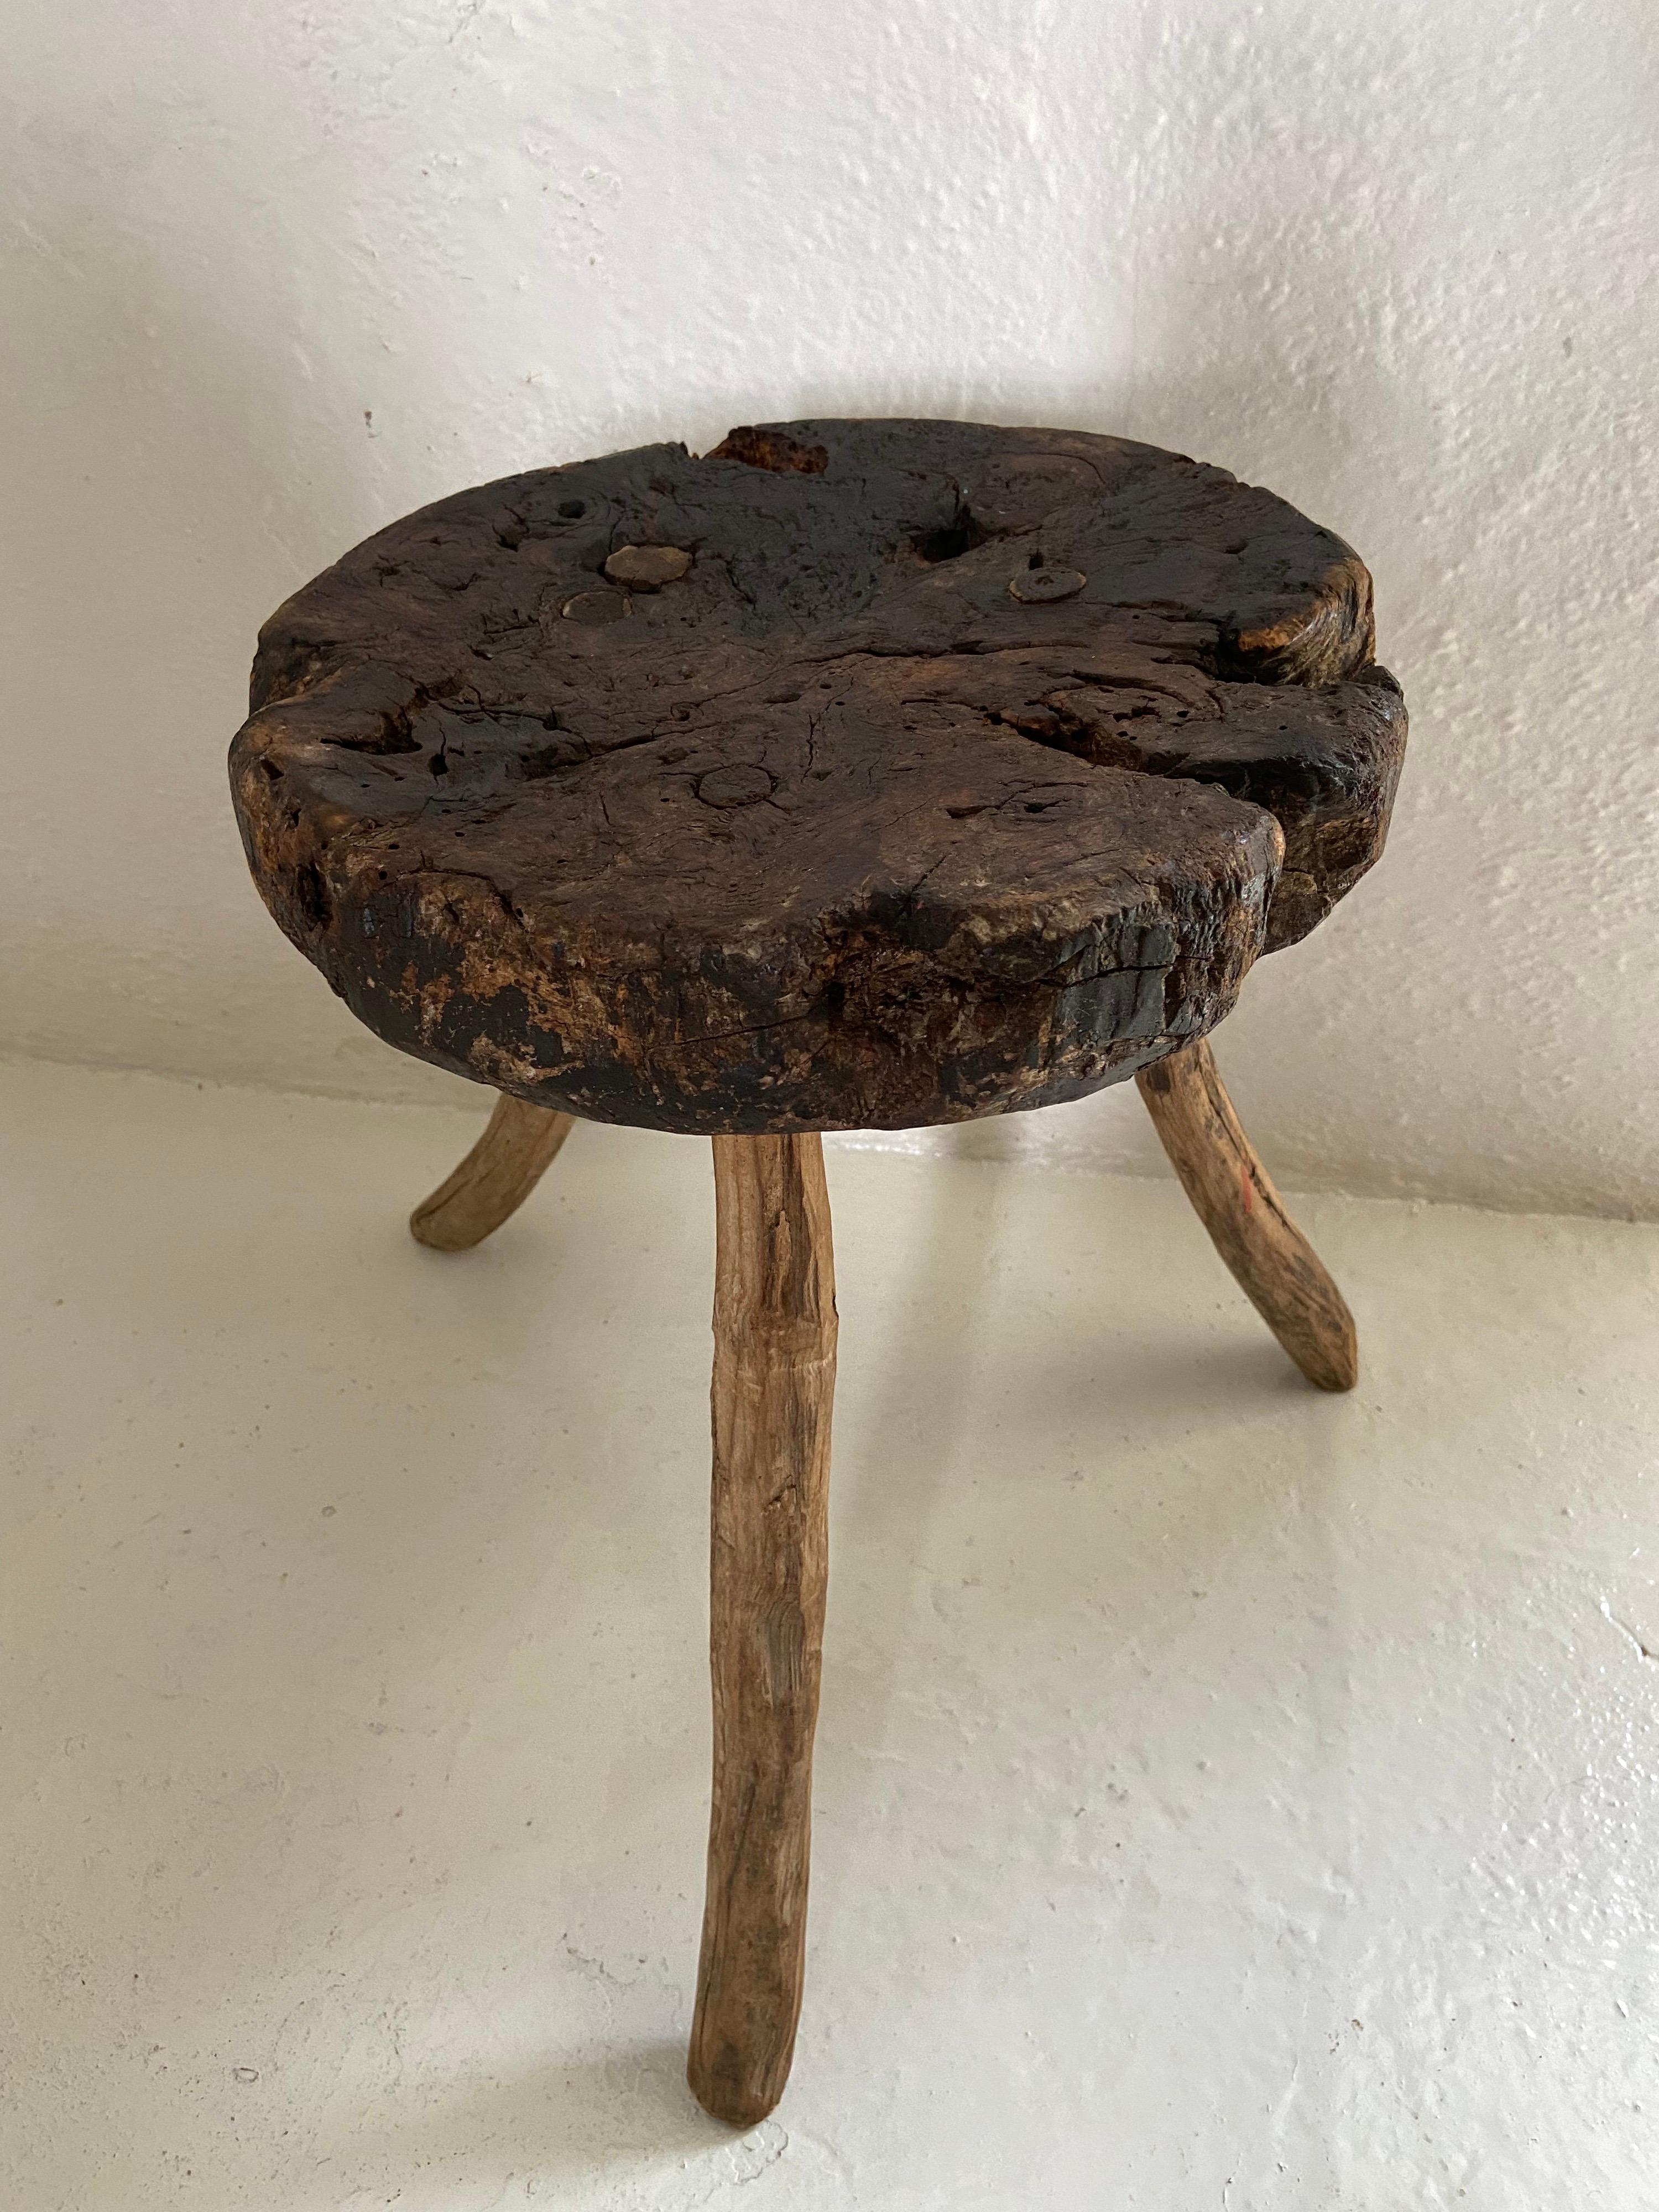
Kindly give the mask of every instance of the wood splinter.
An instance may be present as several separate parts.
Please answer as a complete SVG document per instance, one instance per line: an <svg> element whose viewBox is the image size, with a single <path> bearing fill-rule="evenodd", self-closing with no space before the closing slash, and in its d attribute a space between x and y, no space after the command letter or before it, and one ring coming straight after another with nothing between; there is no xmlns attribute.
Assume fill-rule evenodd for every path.
<svg viewBox="0 0 1659 2212"><path fill-rule="evenodd" d="M1205 1038L1138 1073L1136 1080L1164 1148L1224 1261L1290 1357L1312 1382L1330 1392L1352 1390L1358 1379L1357 1338L1352 1317L1337 1286L1291 1218L1239 1121Z"/></svg>
<svg viewBox="0 0 1659 2212"><path fill-rule="evenodd" d="M500 1096L483 1136L450 1176L410 1214L410 1229L416 1240L434 1249L453 1252L473 1248L504 1223L532 1192L563 1145L574 1125L574 1117L504 1095Z"/></svg>
<svg viewBox="0 0 1659 2212"><path fill-rule="evenodd" d="M711 1666L714 1706L714 1767L705 1914L688 2081L705 2110L737 2127L755 2125L776 2106L789 2074L802 1996L810 1839L811 1761L819 1691L827 1565L827 1492L836 1334L830 1220L819 1136L786 1134L714 1138L717 1224L712 1402Z"/></svg>

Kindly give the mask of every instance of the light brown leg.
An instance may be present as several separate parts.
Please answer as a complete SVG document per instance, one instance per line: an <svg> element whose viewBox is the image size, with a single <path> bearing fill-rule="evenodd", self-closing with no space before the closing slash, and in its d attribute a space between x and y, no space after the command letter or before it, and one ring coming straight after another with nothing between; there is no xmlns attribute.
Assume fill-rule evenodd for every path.
<svg viewBox="0 0 1659 2212"><path fill-rule="evenodd" d="M830 1219L818 1136L714 1137L717 1240L714 1324L711 1651L714 1706L714 1772L705 1914L688 2081L708 2112L738 2127L756 2124L775 2106L788 2077L802 1995L810 1838L811 1757L818 1698L827 1565L827 1492L836 1334Z"/></svg>
<svg viewBox="0 0 1659 2212"><path fill-rule="evenodd" d="M1326 1390L1346 1391L1358 1381L1357 1344L1353 1320L1337 1287L1290 1217L1238 1121L1205 1039L1139 1072L1136 1079L1158 1135L1183 1187L1225 1263L1291 1358L1310 1380Z"/></svg>
<svg viewBox="0 0 1659 2212"><path fill-rule="evenodd" d="M574 1125L573 1117L501 1094L483 1136L447 1179L415 1210L410 1219L410 1232L420 1243L441 1251L459 1251L474 1247L507 1220L531 1192L561 1148Z"/></svg>

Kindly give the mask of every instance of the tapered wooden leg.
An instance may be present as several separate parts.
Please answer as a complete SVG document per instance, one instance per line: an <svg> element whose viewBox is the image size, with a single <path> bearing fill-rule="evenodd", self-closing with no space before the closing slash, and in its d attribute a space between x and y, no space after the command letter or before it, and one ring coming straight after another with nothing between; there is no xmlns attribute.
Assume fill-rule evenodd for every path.
<svg viewBox="0 0 1659 2212"><path fill-rule="evenodd" d="M1205 1039L1139 1072L1136 1079L1158 1135L1183 1187L1225 1263L1291 1358L1310 1380L1328 1391L1348 1391L1358 1380L1357 1340L1352 1318L1340 1292L1289 1215L1237 1117Z"/></svg>
<svg viewBox="0 0 1659 2212"><path fill-rule="evenodd" d="M714 1137L717 1242L714 1323L711 1650L714 1706L714 1772L704 1923L688 2081L708 2112L738 2127L755 2124L775 2107L787 2081L802 1995L810 1837L811 1760L819 1689L827 1564L827 1491L836 1333L830 1219L818 1136Z"/></svg>
<svg viewBox="0 0 1659 2212"><path fill-rule="evenodd" d="M574 1124L573 1117L501 1094L483 1135L450 1176L415 1210L409 1223L415 1239L438 1250L454 1251L472 1248L504 1223L530 1194L565 1141Z"/></svg>

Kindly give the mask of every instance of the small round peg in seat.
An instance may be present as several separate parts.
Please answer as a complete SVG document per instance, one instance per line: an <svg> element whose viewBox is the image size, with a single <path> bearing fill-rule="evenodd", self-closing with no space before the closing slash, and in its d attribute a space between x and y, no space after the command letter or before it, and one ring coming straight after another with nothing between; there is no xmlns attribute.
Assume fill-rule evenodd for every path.
<svg viewBox="0 0 1659 2212"><path fill-rule="evenodd" d="M691 566L691 554L680 549L659 545L629 545L620 548L607 557L604 564L605 573L611 580L636 590L653 592L684 576Z"/></svg>

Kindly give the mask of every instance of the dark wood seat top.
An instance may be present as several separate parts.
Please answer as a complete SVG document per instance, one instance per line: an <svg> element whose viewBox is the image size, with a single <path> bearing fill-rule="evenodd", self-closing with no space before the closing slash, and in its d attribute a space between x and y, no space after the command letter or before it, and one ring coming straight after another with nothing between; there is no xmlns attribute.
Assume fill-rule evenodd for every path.
<svg viewBox="0 0 1659 2212"><path fill-rule="evenodd" d="M663 445L507 479L449 498L380 532L292 598L262 631L247 721L232 747L233 793L255 880L281 926L365 1022L393 1045L501 1090L580 1115L697 1133L922 1125L1078 1097L1204 1034L1226 1014L1253 960L1311 928L1380 853L1406 735L1399 687L1374 661L1369 575L1348 547L1271 495L1185 458L1103 436L932 422L828 421L737 430L706 458Z"/></svg>

